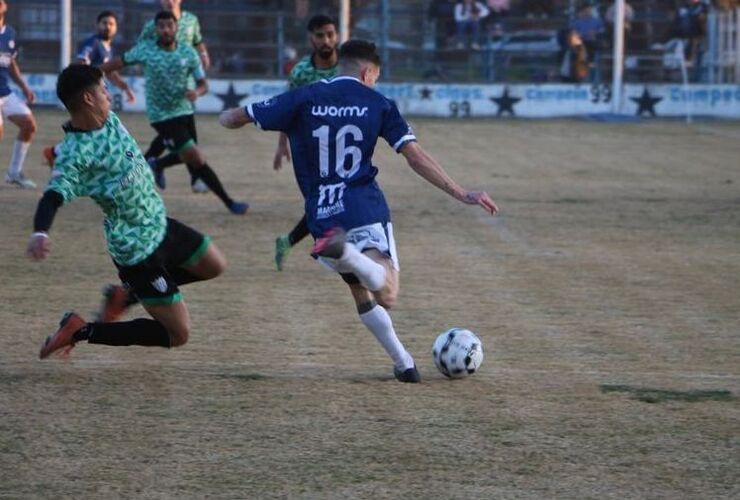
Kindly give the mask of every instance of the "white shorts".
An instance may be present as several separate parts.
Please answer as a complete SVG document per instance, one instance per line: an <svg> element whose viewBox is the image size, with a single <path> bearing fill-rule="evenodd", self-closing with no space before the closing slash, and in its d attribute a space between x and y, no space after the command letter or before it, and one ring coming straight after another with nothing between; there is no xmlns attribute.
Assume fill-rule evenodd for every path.
<svg viewBox="0 0 740 500"><path fill-rule="evenodd" d="M30 115L31 111L26 102L14 93L12 91L11 93L0 98L0 126L3 126L3 118L10 116L23 115Z"/></svg>
<svg viewBox="0 0 740 500"><path fill-rule="evenodd" d="M393 233L392 223L385 224L376 223L351 229L347 233L346 241L354 246L361 252L371 249L375 249L389 257L395 270L400 270L397 251ZM318 257L319 262L332 270L337 271L336 266L336 260L322 257Z"/></svg>

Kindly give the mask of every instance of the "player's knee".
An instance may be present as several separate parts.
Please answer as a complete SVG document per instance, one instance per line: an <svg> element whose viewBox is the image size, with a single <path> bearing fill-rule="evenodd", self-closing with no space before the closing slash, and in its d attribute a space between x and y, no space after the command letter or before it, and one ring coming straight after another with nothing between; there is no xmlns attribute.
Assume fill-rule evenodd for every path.
<svg viewBox="0 0 740 500"><path fill-rule="evenodd" d="M382 290L375 293L375 298L378 303L386 309L391 309L397 305L398 298L398 294L396 290Z"/></svg>
<svg viewBox="0 0 740 500"><path fill-rule="evenodd" d="M25 122L23 127L21 128L22 132L28 136L32 136L36 133L37 129L37 125L35 121L36 120L30 119Z"/></svg>
<svg viewBox="0 0 740 500"><path fill-rule="evenodd" d="M170 337L170 344L171 348L183 346L188 342L190 333L190 329L189 325L181 325L176 328L172 328L168 329L168 333Z"/></svg>

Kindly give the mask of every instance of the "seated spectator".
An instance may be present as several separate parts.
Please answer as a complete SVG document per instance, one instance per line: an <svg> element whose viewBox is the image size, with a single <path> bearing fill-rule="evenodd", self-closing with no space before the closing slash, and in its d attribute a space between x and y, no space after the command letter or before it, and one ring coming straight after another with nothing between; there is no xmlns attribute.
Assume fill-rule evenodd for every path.
<svg viewBox="0 0 740 500"><path fill-rule="evenodd" d="M590 67L587 48L577 31L573 30L568 30L564 32L564 38L561 42L564 44L560 69L560 75L563 82L576 83L580 83L586 81L588 77Z"/></svg>
<svg viewBox="0 0 740 500"><path fill-rule="evenodd" d="M487 18L487 26L492 37L499 38L504 34L503 20L509 13L511 5L510 0L488 0L487 5L491 14Z"/></svg>
<svg viewBox="0 0 740 500"><path fill-rule="evenodd" d="M471 47L475 50L480 49L480 28L481 20L488 16L489 12L488 8L479 1L469 0L464 0L456 3L454 15L457 28L457 48L461 49L465 47L465 35L468 30L472 33Z"/></svg>

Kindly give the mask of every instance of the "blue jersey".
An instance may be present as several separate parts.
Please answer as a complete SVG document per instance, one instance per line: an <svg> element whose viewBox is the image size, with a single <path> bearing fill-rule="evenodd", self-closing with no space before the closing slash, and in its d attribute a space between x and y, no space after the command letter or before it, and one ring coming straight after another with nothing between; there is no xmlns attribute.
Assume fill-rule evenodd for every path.
<svg viewBox="0 0 740 500"><path fill-rule="evenodd" d="M0 97L4 97L12 92L9 86L9 78L10 76L9 69L13 61L17 55L16 38L15 30L11 27L5 24L0 30Z"/></svg>
<svg viewBox="0 0 740 500"><path fill-rule="evenodd" d="M97 67L106 62L110 61L113 57L113 51L111 46L106 47L103 40L99 34L93 34L84 40L80 45L77 52L76 59L84 62L89 65Z"/></svg>
<svg viewBox="0 0 740 500"><path fill-rule="evenodd" d="M417 139L393 102L353 77L341 76L296 89L259 103L247 105L247 112L261 129L284 131L289 137L295 174L301 191L305 199L305 208L309 229L314 237L318 237L331 227L340 226L347 230L365 225L390 222L390 212L383 193L375 180L378 170L372 163L372 157L378 138L383 137L397 152L407 143Z"/></svg>

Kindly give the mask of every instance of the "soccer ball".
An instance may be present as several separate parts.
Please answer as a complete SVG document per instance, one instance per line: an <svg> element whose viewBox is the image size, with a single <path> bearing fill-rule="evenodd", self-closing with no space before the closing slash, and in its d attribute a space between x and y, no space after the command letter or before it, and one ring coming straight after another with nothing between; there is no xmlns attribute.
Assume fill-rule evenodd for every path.
<svg viewBox="0 0 740 500"><path fill-rule="evenodd" d="M482 363L484 356L481 340L470 330L459 328L452 328L438 336L433 345L432 351L434 363L441 373L450 378L462 378L474 373Z"/></svg>

